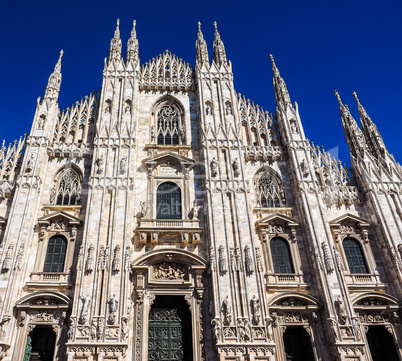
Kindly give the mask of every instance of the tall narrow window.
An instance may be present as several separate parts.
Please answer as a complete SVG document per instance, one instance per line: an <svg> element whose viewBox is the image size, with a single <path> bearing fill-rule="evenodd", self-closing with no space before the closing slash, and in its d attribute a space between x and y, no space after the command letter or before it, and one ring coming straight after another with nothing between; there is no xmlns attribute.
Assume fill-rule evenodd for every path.
<svg viewBox="0 0 402 361"><path fill-rule="evenodd" d="M63 172L60 178L57 186L56 195L56 204L61 205L75 205L79 202L81 191L81 185L80 178L77 172L72 169L68 169Z"/></svg>
<svg viewBox="0 0 402 361"><path fill-rule="evenodd" d="M276 176L273 175L268 172L263 172L258 180L258 193L260 205L262 207L283 207L282 195L283 193L281 185L278 180Z"/></svg>
<svg viewBox="0 0 402 361"><path fill-rule="evenodd" d="M349 268L351 274L364 274L369 273L363 254L361 247L358 241L357 241L349 237L344 239L343 246L345 254Z"/></svg>
<svg viewBox="0 0 402 361"><path fill-rule="evenodd" d="M282 274L294 273L289 246L288 246L287 242L283 239L278 237L275 237L271 240L270 245L271 255L273 263L274 271L275 273Z"/></svg>
<svg viewBox="0 0 402 361"><path fill-rule="evenodd" d="M181 191L180 187L176 184L171 182L167 182L160 185L157 190L157 207L156 211L158 219L182 219L181 200Z"/></svg>
<svg viewBox="0 0 402 361"><path fill-rule="evenodd" d="M179 115L176 109L169 105L164 105L159 111L157 115L157 143L160 145L179 145L179 131L180 133Z"/></svg>
<svg viewBox="0 0 402 361"><path fill-rule="evenodd" d="M66 258L67 240L62 236L55 236L50 238L48 244L43 272L63 272L64 270L65 256Z"/></svg>

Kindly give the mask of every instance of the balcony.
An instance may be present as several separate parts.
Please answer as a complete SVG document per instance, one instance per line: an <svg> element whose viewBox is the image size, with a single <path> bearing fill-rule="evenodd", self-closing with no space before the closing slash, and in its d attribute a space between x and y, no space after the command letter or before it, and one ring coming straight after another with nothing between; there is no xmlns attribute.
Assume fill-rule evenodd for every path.
<svg viewBox="0 0 402 361"><path fill-rule="evenodd" d="M302 290L308 288L305 282L302 274L276 274L270 273L265 275L266 281L266 285L267 289L271 290L275 289L279 289L284 290L282 289Z"/></svg>
<svg viewBox="0 0 402 361"><path fill-rule="evenodd" d="M345 279L349 289L361 290L366 289L371 290L375 290L379 291L385 287L384 283L381 282L379 274L345 274Z"/></svg>
<svg viewBox="0 0 402 361"><path fill-rule="evenodd" d="M39 289L44 288L61 290L59 289L71 288L73 285L71 281L71 273L47 272L32 272L31 275L31 280L27 283L28 289Z"/></svg>
<svg viewBox="0 0 402 361"><path fill-rule="evenodd" d="M190 243L197 244L200 242L200 236L202 229L199 225L199 219L141 219L137 228L136 231L139 237L140 243L176 243L180 242L186 244Z"/></svg>

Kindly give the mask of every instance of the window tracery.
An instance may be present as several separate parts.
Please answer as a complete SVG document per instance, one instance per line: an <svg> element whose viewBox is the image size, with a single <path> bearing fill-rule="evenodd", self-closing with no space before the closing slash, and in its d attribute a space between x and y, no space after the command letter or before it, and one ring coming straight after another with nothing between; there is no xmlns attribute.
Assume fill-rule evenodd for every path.
<svg viewBox="0 0 402 361"><path fill-rule="evenodd" d="M284 193L282 188L282 184L278 181L277 177L265 170L259 177L257 183L257 190L258 202L261 207L266 208L283 207L285 202L284 201Z"/></svg>
<svg viewBox="0 0 402 361"><path fill-rule="evenodd" d="M54 202L58 205L75 205L79 203L81 192L81 180L79 174L74 170L70 168L64 171L59 179L57 186L54 187L51 198L51 202Z"/></svg>
<svg viewBox="0 0 402 361"><path fill-rule="evenodd" d="M180 133L181 131L179 119L180 119L178 111L174 107L170 105L165 105L158 111L157 118L157 145L180 145Z"/></svg>

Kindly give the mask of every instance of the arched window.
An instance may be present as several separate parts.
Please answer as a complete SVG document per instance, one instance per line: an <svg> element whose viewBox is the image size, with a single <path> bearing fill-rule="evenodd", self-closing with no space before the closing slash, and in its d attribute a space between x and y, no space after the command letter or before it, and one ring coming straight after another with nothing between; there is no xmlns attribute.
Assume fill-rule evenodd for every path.
<svg viewBox="0 0 402 361"><path fill-rule="evenodd" d="M288 243L283 239L278 237L274 237L270 242L270 247L272 260L275 273L282 274L294 273L290 251Z"/></svg>
<svg viewBox="0 0 402 361"><path fill-rule="evenodd" d="M349 268L351 274L364 274L369 273L360 244L354 239L349 237L344 239L343 246L345 254Z"/></svg>
<svg viewBox="0 0 402 361"><path fill-rule="evenodd" d="M182 219L181 200L181 191L180 187L176 184L172 182L165 182L160 185L157 190L157 207L156 211L158 219Z"/></svg>
<svg viewBox="0 0 402 361"><path fill-rule="evenodd" d="M157 112L157 143L160 145L179 145L180 133L180 129L179 114L176 108L170 105L165 105Z"/></svg>
<svg viewBox="0 0 402 361"><path fill-rule="evenodd" d="M276 176L267 172L263 172L260 176L258 180L257 189L259 198L259 202L261 207L282 207L283 205L282 195L283 193L282 187L278 180Z"/></svg>
<svg viewBox="0 0 402 361"><path fill-rule="evenodd" d="M81 184L80 177L76 171L72 169L66 169L62 174L58 182L56 190L56 204L61 205L74 205L78 204L80 198L81 192Z"/></svg>
<svg viewBox="0 0 402 361"><path fill-rule="evenodd" d="M45 260L43 272L63 272L64 270L65 256L66 258L67 241L65 237L61 236L55 236L50 238L48 244Z"/></svg>

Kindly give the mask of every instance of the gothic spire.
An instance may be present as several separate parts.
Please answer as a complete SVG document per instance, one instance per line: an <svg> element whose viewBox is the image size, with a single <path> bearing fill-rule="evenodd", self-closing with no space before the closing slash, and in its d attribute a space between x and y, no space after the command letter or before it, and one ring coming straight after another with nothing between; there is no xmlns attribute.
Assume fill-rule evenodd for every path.
<svg viewBox="0 0 402 361"><path fill-rule="evenodd" d="M110 44L109 57L109 62L116 60L118 61L121 60L121 54L122 42L120 38L120 34L119 25L120 21L121 20L117 19L117 25L114 33L114 37L112 39Z"/></svg>
<svg viewBox="0 0 402 361"><path fill-rule="evenodd" d="M127 64L129 61L138 62L139 46L136 31L136 22L134 19L133 23L133 27L131 33L131 35L127 43L127 47L126 60Z"/></svg>
<svg viewBox="0 0 402 361"><path fill-rule="evenodd" d="M337 90L335 90L335 95L338 101L341 115L342 124L344 131L347 143L349 147L350 151L353 156L359 155L363 157L364 151L367 147L364 136L356 121L351 114L348 106L343 104L340 96Z"/></svg>
<svg viewBox="0 0 402 361"><path fill-rule="evenodd" d="M276 65L272 54L270 54L270 58L272 63L273 77L273 84L275 92L275 96L277 103L281 102L286 103L291 103L291 102L288 90L285 82L281 76L279 70Z"/></svg>
<svg viewBox="0 0 402 361"><path fill-rule="evenodd" d="M208 67L209 65L209 58L207 46L206 42L204 39L203 34L201 30L201 22L198 22L198 29L196 45L196 62L199 67L201 67L205 63Z"/></svg>
<svg viewBox="0 0 402 361"><path fill-rule="evenodd" d="M61 72L61 63L62 57L64 53L62 49L60 52L59 58L54 68L53 72L50 76L48 82L45 92L44 98L57 100L60 90L61 81L62 77Z"/></svg>
<svg viewBox="0 0 402 361"><path fill-rule="evenodd" d="M214 38L213 47L214 52L213 57L213 62L219 67L223 64L227 64L227 58L224 45L220 37L220 35L217 28L217 23L216 20L213 24L215 28Z"/></svg>
<svg viewBox="0 0 402 361"><path fill-rule="evenodd" d="M384 156L387 150L384 144L382 137L379 132L376 126L367 113L365 109L361 104L355 91L353 91L353 95L357 103L360 120L364 136L371 152L375 156L379 155Z"/></svg>

